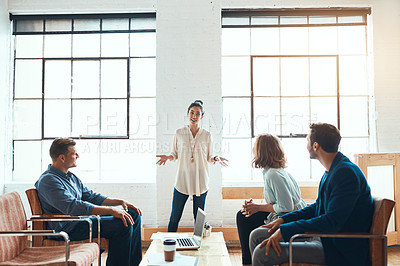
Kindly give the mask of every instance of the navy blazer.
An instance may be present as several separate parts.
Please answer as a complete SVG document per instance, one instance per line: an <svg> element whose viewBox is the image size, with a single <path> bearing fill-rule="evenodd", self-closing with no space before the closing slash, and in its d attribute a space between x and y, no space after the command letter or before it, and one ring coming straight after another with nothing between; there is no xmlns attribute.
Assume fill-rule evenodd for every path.
<svg viewBox="0 0 400 266"><path fill-rule="evenodd" d="M311 232L325 232L329 233L346 232L369 232L372 221L374 207L369 186L364 175L358 166L353 163L345 156L342 153L338 152L333 161L329 171L324 174L319 185L318 197L315 202L309 206L297 211L291 212L282 216L284 223L280 227L284 241L289 241L290 237L298 233ZM368 239L355 239L321 238L325 254L326 265L371 265L369 254L369 243Z"/></svg>

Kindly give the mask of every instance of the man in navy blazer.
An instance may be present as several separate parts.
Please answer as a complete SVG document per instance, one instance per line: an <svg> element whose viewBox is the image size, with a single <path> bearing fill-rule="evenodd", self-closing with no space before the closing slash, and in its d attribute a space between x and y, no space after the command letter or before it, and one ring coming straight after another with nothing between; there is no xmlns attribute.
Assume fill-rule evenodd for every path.
<svg viewBox="0 0 400 266"><path fill-rule="evenodd" d="M352 162L338 150L341 137L338 129L330 124L318 123L310 125L310 132L307 138L307 147L311 159L317 159L326 169L319 185L318 197L315 203L300 210L288 213L267 225L254 230L250 237L250 246L253 256L253 265L273 265L288 262L288 242L291 236L299 233L314 232L334 233L343 232L369 232L372 221L373 209L373 200L365 177L359 167ZM293 262L334 265L371 265L369 257L369 243L367 239L314 238L310 240L303 239L293 244Z"/></svg>

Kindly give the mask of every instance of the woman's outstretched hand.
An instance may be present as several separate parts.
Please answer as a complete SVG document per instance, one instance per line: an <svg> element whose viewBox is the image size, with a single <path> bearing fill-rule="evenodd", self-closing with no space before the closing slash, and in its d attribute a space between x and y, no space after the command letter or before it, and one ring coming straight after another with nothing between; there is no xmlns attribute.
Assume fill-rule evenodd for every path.
<svg viewBox="0 0 400 266"><path fill-rule="evenodd" d="M216 162L220 162L218 163L224 167L227 167L228 166L227 162L229 162L229 160L225 158L221 157L218 156L216 160Z"/></svg>
<svg viewBox="0 0 400 266"><path fill-rule="evenodd" d="M170 160L170 156L162 155L156 155L156 157L160 158L156 163L156 164L161 165L165 165L165 164L168 160L169 158Z"/></svg>

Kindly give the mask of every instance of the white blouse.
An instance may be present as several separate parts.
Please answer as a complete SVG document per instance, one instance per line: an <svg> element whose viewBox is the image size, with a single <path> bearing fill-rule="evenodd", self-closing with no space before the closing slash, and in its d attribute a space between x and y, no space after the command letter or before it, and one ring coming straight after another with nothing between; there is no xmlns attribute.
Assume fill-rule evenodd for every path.
<svg viewBox="0 0 400 266"><path fill-rule="evenodd" d="M194 195L199 196L209 190L208 184L209 182L209 171L207 162L212 163L213 154L211 134L206 129L200 129L194 138L188 125L184 127L176 130L176 133L174 137L172 150L170 154L174 158L173 161L178 160L178 166L175 184L175 188L181 193L188 195Z"/></svg>

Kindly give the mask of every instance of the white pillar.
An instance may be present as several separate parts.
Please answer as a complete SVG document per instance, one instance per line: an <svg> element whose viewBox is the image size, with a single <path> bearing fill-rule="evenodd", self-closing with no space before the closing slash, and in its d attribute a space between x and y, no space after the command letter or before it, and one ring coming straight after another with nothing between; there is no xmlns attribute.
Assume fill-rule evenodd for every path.
<svg viewBox="0 0 400 266"><path fill-rule="evenodd" d="M191 102L197 99L203 100L206 113L201 126L210 131L216 144L221 144L222 103L221 98L221 28L220 24L221 18L220 1L174 0L166 1L162 0L157 2L157 113L160 119L157 128L158 153L169 153L173 138L176 129L187 124L186 115L187 109ZM157 189L158 223L160 227L167 226L171 209L173 188L176 172L176 162L169 162L164 166L157 169ZM219 165L210 165L210 188L206 202L207 220L215 226L222 224L221 170ZM192 209L192 204L188 201L180 226L193 226Z"/></svg>
<svg viewBox="0 0 400 266"><path fill-rule="evenodd" d="M8 1L0 1L0 137L0 190L0 194L3 194L6 177L10 177L12 168L12 154L11 150L12 144L11 136L12 132L11 119L11 103L12 91L10 87L9 80L11 59L10 58L10 23L8 13Z"/></svg>

